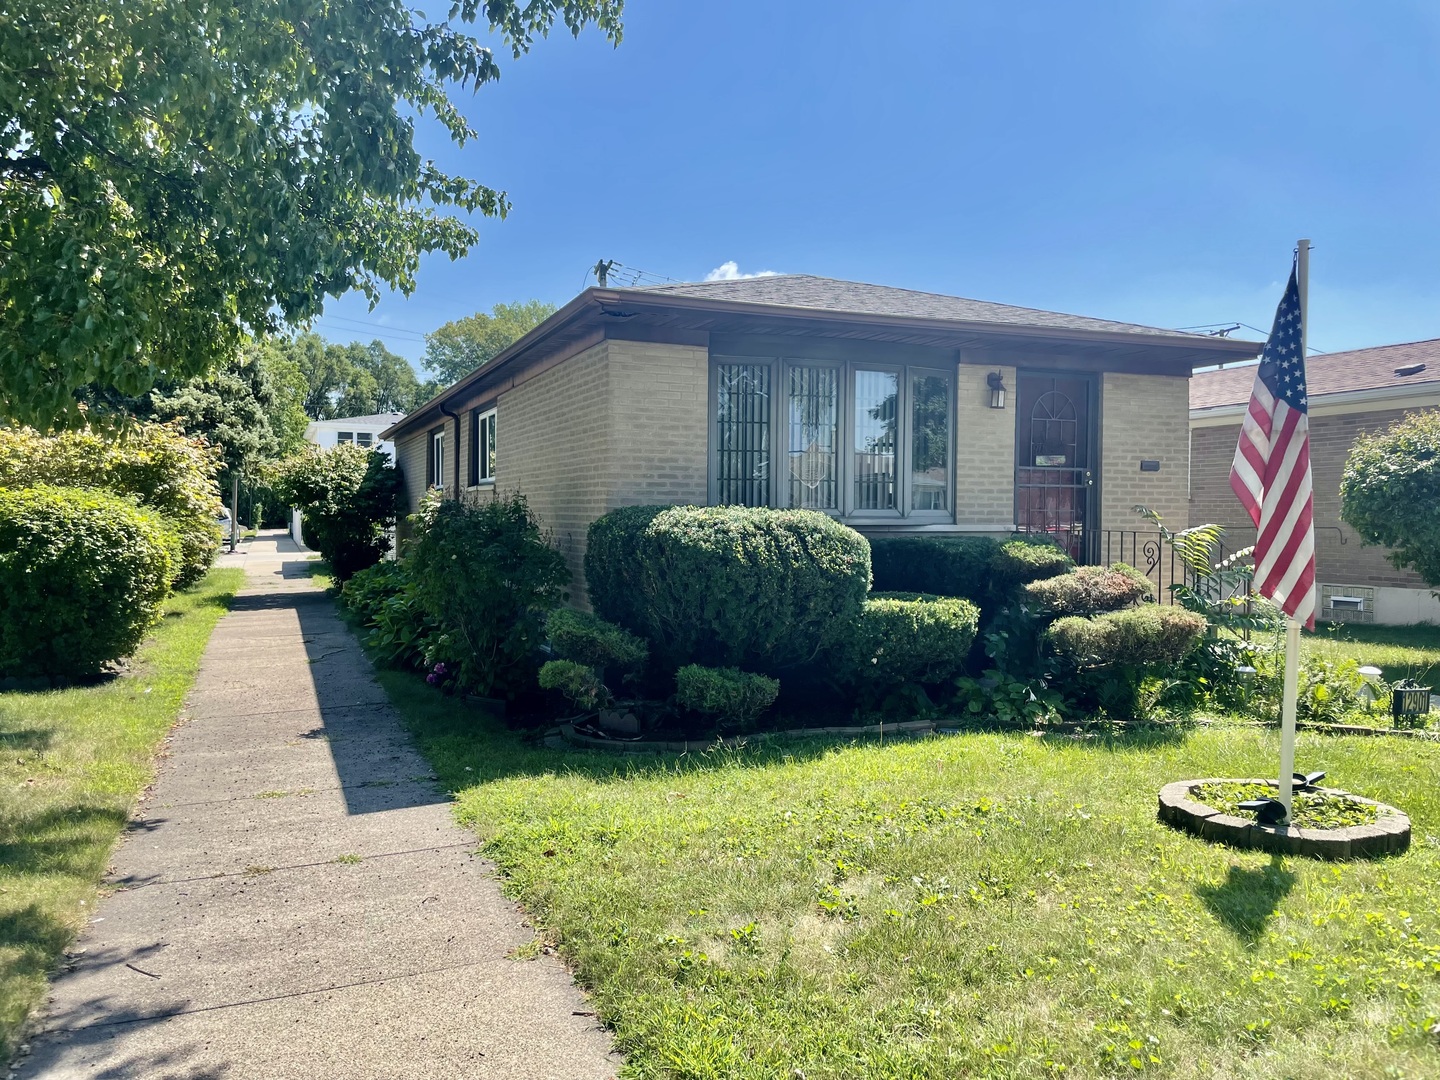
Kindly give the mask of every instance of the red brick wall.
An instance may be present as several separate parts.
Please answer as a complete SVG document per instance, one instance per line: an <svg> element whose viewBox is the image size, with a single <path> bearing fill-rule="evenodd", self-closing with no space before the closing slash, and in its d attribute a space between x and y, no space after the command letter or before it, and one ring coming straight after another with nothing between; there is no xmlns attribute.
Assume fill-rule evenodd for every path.
<svg viewBox="0 0 1440 1080"><path fill-rule="evenodd" d="M1413 409L1311 416L1311 455L1315 513L1318 582L1332 584L1426 588L1417 574L1397 570L1385 559L1385 548L1362 546L1353 529L1341 522L1339 489L1345 461L1358 434L1384 428ZM1191 428L1191 470L1190 525L1217 522L1227 527L1227 548L1243 547L1254 543L1255 533L1229 486L1229 472L1239 434L1239 424Z"/></svg>

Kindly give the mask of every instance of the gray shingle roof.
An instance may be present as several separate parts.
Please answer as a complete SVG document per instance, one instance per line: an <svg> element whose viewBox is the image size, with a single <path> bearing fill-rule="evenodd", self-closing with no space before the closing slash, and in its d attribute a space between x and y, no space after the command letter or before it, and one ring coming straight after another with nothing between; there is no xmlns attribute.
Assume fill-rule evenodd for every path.
<svg viewBox="0 0 1440 1080"><path fill-rule="evenodd" d="M621 293L653 294L865 315L907 317L1064 330L1174 337L1205 341L1215 340L1203 335L905 289L798 274L710 282L692 283L615 290Z"/></svg>
<svg viewBox="0 0 1440 1080"><path fill-rule="evenodd" d="M1435 382L1440 381L1440 339L1429 340L1310 356L1306 362L1307 391L1310 399L1346 392L1392 388L1401 396L1409 389L1429 384L1426 389L1433 391ZM1255 365L1245 365L1194 373L1190 383L1190 409L1202 409L1243 404L1249 400L1255 377ZM1404 369L1423 364L1423 370L1406 375L1396 375L1397 369Z"/></svg>

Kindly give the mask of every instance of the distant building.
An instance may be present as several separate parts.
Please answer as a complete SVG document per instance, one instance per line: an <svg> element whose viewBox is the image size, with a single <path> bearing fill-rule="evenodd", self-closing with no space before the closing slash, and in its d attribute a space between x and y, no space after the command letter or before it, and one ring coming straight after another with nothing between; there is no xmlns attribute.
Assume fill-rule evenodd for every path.
<svg viewBox="0 0 1440 1080"><path fill-rule="evenodd" d="M1396 569L1387 559L1384 547L1363 547L1355 531L1340 520L1340 483L1346 459L1359 433L1380 431L1409 413L1440 407L1440 339L1311 356L1307 361L1319 619L1397 624L1440 620L1440 604L1416 573ZM1197 372L1190 381L1190 525L1214 522L1227 527L1226 545L1232 550L1254 544L1255 531L1229 486L1229 472L1255 377L1254 364Z"/></svg>
<svg viewBox="0 0 1440 1080"><path fill-rule="evenodd" d="M310 421L305 430L304 438L323 449L329 449L341 443L349 443L387 453L394 465L395 450L394 443L380 438L382 432L403 418L403 413L392 412L369 415ZM296 542L303 545L301 518L299 510L292 510L291 534Z"/></svg>

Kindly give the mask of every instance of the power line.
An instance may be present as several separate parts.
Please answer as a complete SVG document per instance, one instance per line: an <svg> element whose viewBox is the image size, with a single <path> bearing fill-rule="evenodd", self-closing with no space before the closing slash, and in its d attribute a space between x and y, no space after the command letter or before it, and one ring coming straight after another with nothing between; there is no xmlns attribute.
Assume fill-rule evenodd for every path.
<svg viewBox="0 0 1440 1080"><path fill-rule="evenodd" d="M350 317L334 315L321 315L317 319L334 323L349 324L365 329L372 328L383 330L392 335L410 336L422 340L426 337L424 333L404 327L399 327L377 322Z"/></svg>

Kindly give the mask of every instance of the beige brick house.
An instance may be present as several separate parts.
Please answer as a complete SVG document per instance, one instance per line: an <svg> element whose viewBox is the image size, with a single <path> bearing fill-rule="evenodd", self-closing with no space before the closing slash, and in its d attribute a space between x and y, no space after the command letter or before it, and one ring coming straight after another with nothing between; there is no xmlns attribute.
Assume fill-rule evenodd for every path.
<svg viewBox="0 0 1440 1080"><path fill-rule="evenodd" d="M1309 357L1307 367L1319 606L1317 618L1334 621L1357 621L1402 624L1425 620L1440 621L1440 606L1416 574L1395 569L1387 560L1384 548L1363 546L1352 529L1341 521L1339 491L1345 460L1358 434L1382 429L1409 412L1440 407L1440 339ZM1229 471L1256 372L1253 364L1196 373L1190 384L1191 466L1190 525L1213 522L1227 526L1227 543L1235 549L1253 544L1255 533L1229 486Z"/></svg>
<svg viewBox="0 0 1440 1080"><path fill-rule="evenodd" d="M1131 506L1143 501L1180 523L1188 513L1187 385L1193 368L1254 356L1256 345L1204 336L900 289L795 274L744 280L643 288L589 288L502 354L390 428L412 509L431 486L483 498L496 491L523 491L569 561L580 584L586 528L599 515L617 506L652 503L743 504L821 509L870 535L911 532L1007 534L1018 529L1051 535L1084 560L1104 559L1107 533L1138 528Z"/></svg>

